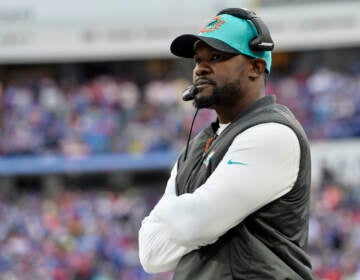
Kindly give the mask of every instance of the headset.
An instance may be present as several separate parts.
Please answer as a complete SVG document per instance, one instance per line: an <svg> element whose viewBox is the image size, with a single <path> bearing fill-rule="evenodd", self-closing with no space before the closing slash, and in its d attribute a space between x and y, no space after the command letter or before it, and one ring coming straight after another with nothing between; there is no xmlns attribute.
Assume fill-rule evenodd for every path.
<svg viewBox="0 0 360 280"><path fill-rule="evenodd" d="M271 37L269 30L264 22L261 18L257 16L255 12L242 8L227 8L218 12L217 16L223 14L227 14L242 19L250 20L254 25L258 33L258 35L251 39L249 43L249 48L254 51L270 51L274 49L274 43Z"/></svg>

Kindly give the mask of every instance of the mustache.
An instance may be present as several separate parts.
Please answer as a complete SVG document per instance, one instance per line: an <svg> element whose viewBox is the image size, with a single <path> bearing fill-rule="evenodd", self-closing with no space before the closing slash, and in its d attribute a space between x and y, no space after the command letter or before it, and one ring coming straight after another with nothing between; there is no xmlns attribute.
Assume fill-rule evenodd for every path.
<svg viewBox="0 0 360 280"><path fill-rule="evenodd" d="M198 86L204 84L216 85L216 82L213 80L206 78L203 77L199 77L195 79L194 84L196 86Z"/></svg>

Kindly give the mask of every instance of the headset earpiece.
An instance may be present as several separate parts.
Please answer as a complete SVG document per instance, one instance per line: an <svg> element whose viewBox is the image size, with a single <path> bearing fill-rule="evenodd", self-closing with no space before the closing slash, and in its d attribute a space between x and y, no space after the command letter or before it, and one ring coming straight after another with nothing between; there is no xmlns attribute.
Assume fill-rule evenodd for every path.
<svg viewBox="0 0 360 280"><path fill-rule="evenodd" d="M254 51L270 51L274 49L274 43L271 37L269 30L264 22L261 18L257 16L255 12L246 9L238 8L228 8L219 12L217 15L228 14L234 16L238 18L249 20L253 23L259 35L250 40L249 45L250 49Z"/></svg>

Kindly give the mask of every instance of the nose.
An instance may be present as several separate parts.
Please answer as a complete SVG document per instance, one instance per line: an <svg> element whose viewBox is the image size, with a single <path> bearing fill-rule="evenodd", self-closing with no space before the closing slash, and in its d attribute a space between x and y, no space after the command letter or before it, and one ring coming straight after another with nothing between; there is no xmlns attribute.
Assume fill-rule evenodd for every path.
<svg viewBox="0 0 360 280"><path fill-rule="evenodd" d="M203 76L210 73L211 72L211 68L209 64L206 62L200 62L195 65L194 71L194 75L197 76Z"/></svg>

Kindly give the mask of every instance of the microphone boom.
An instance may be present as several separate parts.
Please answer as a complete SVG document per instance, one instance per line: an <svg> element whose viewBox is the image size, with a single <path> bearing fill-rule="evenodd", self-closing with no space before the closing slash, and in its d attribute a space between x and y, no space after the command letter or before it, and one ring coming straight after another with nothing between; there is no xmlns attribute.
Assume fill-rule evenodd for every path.
<svg viewBox="0 0 360 280"><path fill-rule="evenodd" d="M183 91L182 96L183 101L188 101L193 100L195 96L198 92L199 91L197 87L194 85L192 85L188 87Z"/></svg>

